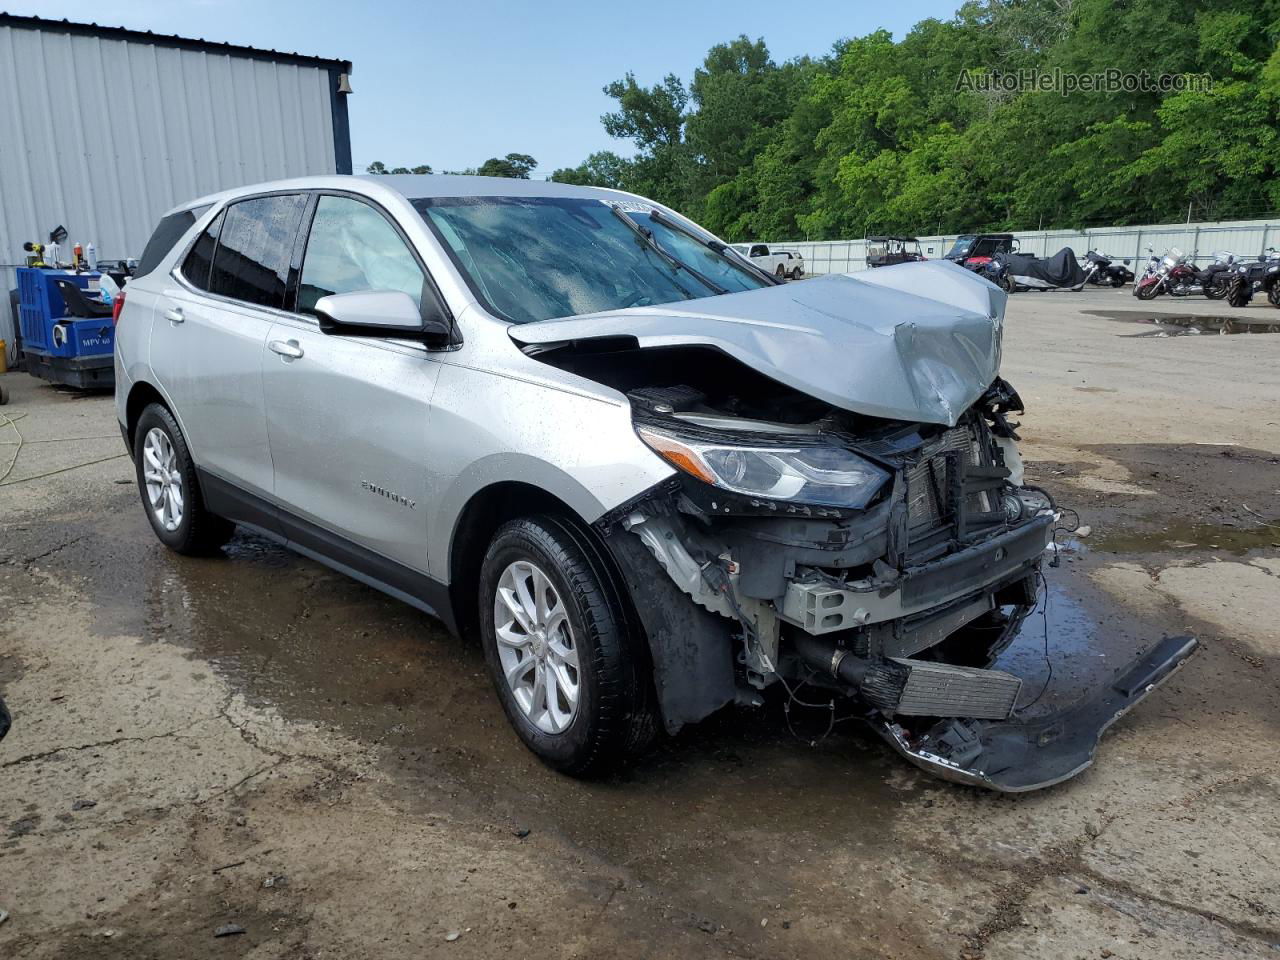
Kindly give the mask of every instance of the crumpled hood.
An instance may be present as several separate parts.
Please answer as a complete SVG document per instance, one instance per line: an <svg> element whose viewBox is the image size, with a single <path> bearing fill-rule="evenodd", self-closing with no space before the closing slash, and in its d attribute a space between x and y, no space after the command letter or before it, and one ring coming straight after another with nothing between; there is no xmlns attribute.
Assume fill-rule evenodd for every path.
<svg viewBox="0 0 1280 960"><path fill-rule="evenodd" d="M509 327L510 336L521 345L541 345L608 337L635 337L641 347L704 346L719 349L772 379L841 408L860 414L899 420L952 425L979 398L998 374L1006 293L960 266L942 260L879 268L854 275L829 275L763 289L650 307L638 307Z"/></svg>

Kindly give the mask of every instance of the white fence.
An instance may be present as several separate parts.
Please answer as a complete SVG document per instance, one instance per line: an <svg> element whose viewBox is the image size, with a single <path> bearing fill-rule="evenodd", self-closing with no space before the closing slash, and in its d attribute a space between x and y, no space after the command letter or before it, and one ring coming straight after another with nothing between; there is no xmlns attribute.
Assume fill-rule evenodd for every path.
<svg viewBox="0 0 1280 960"><path fill-rule="evenodd" d="M1022 252L1046 257L1069 245L1080 256L1092 249L1116 257L1144 263L1148 244L1159 254L1171 247L1177 247L1203 264L1211 262L1216 251L1226 250L1248 259L1261 254L1270 246L1280 247L1280 221L1231 221L1227 222L1092 228L1082 230L1012 231ZM813 274L852 272L866 269L866 240L821 242L787 241L770 245L800 252L805 259L806 273ZM919 237L922 252L930 259L942 257L954 243L956 235Z"/></svg>

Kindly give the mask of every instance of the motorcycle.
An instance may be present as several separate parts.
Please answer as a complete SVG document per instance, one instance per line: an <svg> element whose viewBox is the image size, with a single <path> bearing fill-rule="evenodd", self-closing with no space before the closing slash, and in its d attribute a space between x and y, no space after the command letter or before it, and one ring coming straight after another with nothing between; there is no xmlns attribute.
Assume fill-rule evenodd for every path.
<svg viewBox="0 0 1280 960"><path fill-rule="evenodd" d="M1256 289L1265 292L1269 303L1273 306L1280 308L1280 255L1275 248L1267 248L1266 253L1253 262L1238 263L1230 277L1227 296L1228 303L1233 307L1244 307L1249 303Z"/></svg>
<svg viewBox="0 0 1280 960"><path fill-rule="evenodd" d="M1131 282L1135 275L1127 267L1129 260L1124 258L1122 266L1115 258L1090 249L1086 255L1084 266L1087 282L1096 285L1118 287Z"/></svg>
<svg viewBox="0 0 1280 960"><path fill-rule="evenodd" d="M1087 281L1087 275L1070 247L1064 247L1053 256L1042 259L1030 254L1010 253L1003 256L1007 266L1008 278L1013 290L1036 290L1067 289L1078 292Z"/></svg>
<svg viewBox="0 0 1280 960"><path fill-rule="evenodd" d="M997 252L992 255L989 260L973 268L975 273L998 286L1007 293L1013 293L1015 288L1013 279L1009 272L1008 252Z"/></svg>
<svg viewBox="0 0 1280 960"><path fill-rule="evenodd" d="M1188 258L1178 248L1171 248L1162 256L1157 258L1152 255L1148 261L1146 273L1133 286L1133 295L1142 300L1150 300L1165 292L1180 296L1193 292L1198 293L1202 291L1198 283L1199 271L1187 262ZM1179 292L1173 293L1175 286Z"/></svg>
<svg viewBox="0 0 1280 960"><path fill-rule="evenodd" d="M1236 264L1236 256L1228 251L1220 251L1215 254L1215 261L1203 270L1199 271L1197 282L1205 297L1216 300L1226 298L1228 291L1228 286ZM1174 290L1170 290L1171 294L1178 295Z"/></svg>

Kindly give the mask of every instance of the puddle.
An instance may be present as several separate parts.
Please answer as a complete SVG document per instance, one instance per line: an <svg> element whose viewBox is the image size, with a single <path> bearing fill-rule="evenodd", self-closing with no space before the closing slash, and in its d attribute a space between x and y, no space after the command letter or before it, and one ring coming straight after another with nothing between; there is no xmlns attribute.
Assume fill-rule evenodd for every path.
<svg viewBox="0 0 1280 960"><path fill-rule="evenodd" d="M246 699L296 721L312 722L385 750L388 780L407 803L456 804L494 819L557 834L595 854L627 865L647 881L681 883L691 855L711 874L754 876L753 848L775 842L824 849L835 843L857 844L871 857L901 841L914 805L955 789L912 769L856 719L840 720L827 736L830 712L796 707L786 716L780 690L760 709L730 708L660 744L632 768L610 780L585 783L554 774L527 752L508 727L477 645L454 640L430 617L257 537L240 532L220 558L177 557L158 544L128 494L120 494L121 507L66 526L65 533L87 533L77 549L52 554L49 568L83 586L97 610L97 631L177 644L210 663ZM1069 705L1162 634L1159 627L1133 617L1092 585L1078 563L1044 571L1049 585L1048 607L1031 614L996 666L1025 678L1020 702L1032 716ZM750 825L756 844L736 842L743 824ZM856 809L857 817L830 817L834 809ZM837 705L837 719L851 716Z"/></svg>
<svg viewBox="0 0 1280 960"><path fill-rule="evenodd" d="M864 845L892 844L905 797L919 799L947 787L915 773L858 721L839 722L827 737L830 711L791 710L791 721L803 740L789 733L780 697L772 697L763 711L732 707L658 745L632 768L608 780L584 783L558 775L538 762L512 733L493 690L479 646L452 638L433 619L354 581L253 535L239 532L219 558L180 558L158 545L138 511L124 509L93 520L97 535L80 550L57 553L59 572L81 583L97 609L96 630L109 634L128 633L185 647L212 667L251 703L386 749L389 778L411 806L417 797L446 795L469 811L482 810L497 823L516 822L535 830L553 831L602 856L639 867L654 880L671 880L683 870L680 848L701 846L749 821L753 830L807 844L861 837ZM746 856L746 848L716 840L709 858ZM855 805L860 816L832 823L829 811ZM669 813L676 807L689 813L683 827L673 828Z"/></svg>
<svg viewBox="0 0 1280 960"><path fill-rule="evenodd" d="M1235 555L1242 555L1252 550L1269 549L1280 545L1280 527L1254 526L1230 526L1219 524L1169 525L1162 529L1148 532L1119 532L1098 538L1093 545L1098 551L1139 554L1213 549L1225 551Z"/></svg>
<svg viewBox="0 0 1280 960"><path fill-rule="evenodd" d="M1148 626L1123 615L1082 577L1060 569L1045 569L1049 595L1023 623L1015 640L1000 656L992 668L1006 671L1024 679L1017 707L1031 717L1063 708L1091 691L1099 679L1107 676L1149 643L1161 637Z"/></svg>
<svg viewBox="0 0 1280 960"><path fill-rule="evenodd" d="M1203 335L1229 335L1259 333L1280 333L1280 310L1266 316L1246 315L1240 310L1219 315L1192 315L1136 310L1109 311L1105 310L1086 310L1085 314L1119 322L1142 324L1152 328L1143 332L1127 335L1133 337L1161 338Z"/></svg>

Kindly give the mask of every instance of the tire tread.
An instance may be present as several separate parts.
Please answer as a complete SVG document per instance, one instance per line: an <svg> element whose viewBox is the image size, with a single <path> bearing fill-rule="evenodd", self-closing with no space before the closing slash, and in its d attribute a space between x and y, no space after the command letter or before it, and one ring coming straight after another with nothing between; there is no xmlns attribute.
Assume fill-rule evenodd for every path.
<svg viewBox="0 0 1280 960"><path fill-rule="evenodd" d="M641 656L635 630L614 578L590 537L569 521L547 513L510 521L497 531L485 558L484 571L491 571L500 552L523 543L548 557L574 597L586 635L577 642L581 670L591 670L595 679L595 713L588 721L586 738L568 757L550 756L524 733L527 722L519 712L495 669L494 683L506 713L526 744L548 764L577 777L594 777L610 771L648 745L656 734L651 674L646 672L647 658ZM489 633L492 598L487 586L480 591L481 623ZM490 576L482 572L481 585L488 585ZM492 639L484 635L487 657Z"/></svg>

